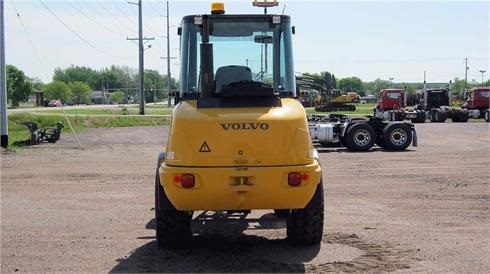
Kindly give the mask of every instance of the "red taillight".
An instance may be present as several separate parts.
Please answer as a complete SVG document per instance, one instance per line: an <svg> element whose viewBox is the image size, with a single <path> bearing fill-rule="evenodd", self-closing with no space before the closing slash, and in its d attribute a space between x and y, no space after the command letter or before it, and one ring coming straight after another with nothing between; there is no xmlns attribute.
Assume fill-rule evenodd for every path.
<svg viewBox="0 0 490 274"><path fill-rule="evenodd" d="M301 185L302 180L302 176L301 173L297 172L290 172L288 176L288 184L291 186L297 186Z"/></svg>
<svg viewBox="0 0 490 274"><path fill-rule="evenodd" d="M194 175L190 174L183 174L180 178L180 183L183 188L193 188L195 185L195 180Z"/></svg>

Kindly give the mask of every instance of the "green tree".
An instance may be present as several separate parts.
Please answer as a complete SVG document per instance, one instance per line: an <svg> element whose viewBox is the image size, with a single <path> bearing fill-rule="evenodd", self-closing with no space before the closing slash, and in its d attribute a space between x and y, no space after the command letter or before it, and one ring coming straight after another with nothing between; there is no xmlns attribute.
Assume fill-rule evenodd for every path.
<svg viewBox="0 0 490 274"><path fill-rule="evenodd" d="M100 82L100 76L98 72L93 69L87 67L81 66L76 66L72 65L66 69L56 68L54 72L53 81L60 81L68 84L72 82L83 82L88 84L92 89L96 89L96 85Z"/></svg>
<svg viewBox="0 0 490 274"><path fill-rule="evenodd" d="M468 90L476 86L472 83L471 82L467 83L466 82L464 79L455 78L454 81L452 81L451 89L452 93L456 95L460 93L463 90L468 89Z"/></svg>
<svg viewBox="0 0 490 274"><path fill-rule="evenodd" d="M36 77L34 78L29 78L29 80L31 83L34 91L39 91L43 89L44 85L44 84L41 79L40 79Z"/></svg>
<svg viewBox="0 0 490 274"><path fill-rule="evenodd" d="M323 80L325 86L327 90L331 90L336 88L336 80L334 75L329 73L325 71L320 73L321 77Z"/></svg>
<svg viewBox="0 0 490 274"><path fill-rule="evenodd" d="M90 86L86 83L77 81L75 82L69 83L69 87L71 92L71 99L74 104L88 104L90 99L90 95L92 90Z"/></svg>
<svg viewBox="0 0 490 274"><path fill-rule="evenodd" d="M23 71L20 70L16 67L12 65L7 65L6 70L7 78L6 76L7 84L7 97L10 101L12 107L18 107L20 102L27 102L31 93L32 93L33 89L31 84L28 80Z"/></svg>
<svg viewBox="0 0 490 274"><path fill-rule="evenodd" d="M124 92L119 90L120 91L116 91L110 94L109 101L111 103L119 104L123 104L124 102L125 94Z"/></svg>
<svg viewBox="0 0 490 274"><path fill-rule="evenodd" d="M363 91L363 83L361 79L357 77L350 77L348 78L343 78L339 80L338 84L338 88L346 92L356 92L361 93L359 92Z"/></svg>
<svg viewBox="0 0 490 274"><path fill-rule="evenodd" d="M54 81L44 86L44 99L47 100L51 100L55 99L59 100L63 103L71 103L71 93L70 89L67 84L61 81Z"/></svg>
<svg viewBox="0 0 490 274"><path fill-rule="evenodd" d="M365 83L364 85L364 89L367 90L373 91L375 96L378 97L379 91L390 87L390 81L379 79L374 80L376 81Z"/></svg>
<svg viewBox="0 0 490 274"><path fill-rule="evenodd" d="M404 89L405 87L408 96L415 96L416 94L416 85L411 83L404 83L403 86Z"/></svg>

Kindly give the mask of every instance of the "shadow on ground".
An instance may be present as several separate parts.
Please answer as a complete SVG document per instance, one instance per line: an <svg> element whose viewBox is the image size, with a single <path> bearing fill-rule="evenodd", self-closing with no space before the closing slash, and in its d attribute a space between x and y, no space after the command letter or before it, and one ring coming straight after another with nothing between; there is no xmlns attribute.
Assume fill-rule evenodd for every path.
<svg viewBox="0 0 490 274"><path fill-rule="evenodd" d="M136 249L126 258L117 259L118 263L110 272L115 273L156 272L267 272L284 272L305 273L304 263L309 261L317 255L320 249L320 245L310 246L290 246L285 239L270 239L259 236L243 234L245 230L264 229L276 229L285 227L285 221L275 217L271 214L266 214L258 218L249 218L247 214L237 213L232 214L211 212L204 212L194 217L192 225L193 238L189 247L174 249L159 248L154 240ZM281 255L290 256L287 263L270 261L267 254L276 257ZM155 229L155 223L153 219L146 224L146 229Z"/></svg>

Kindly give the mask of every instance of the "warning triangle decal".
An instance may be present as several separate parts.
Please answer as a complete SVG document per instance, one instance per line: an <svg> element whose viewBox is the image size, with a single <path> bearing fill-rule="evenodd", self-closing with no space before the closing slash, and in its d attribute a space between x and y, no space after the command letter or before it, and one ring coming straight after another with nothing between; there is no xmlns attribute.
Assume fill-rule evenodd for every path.
<svg viewBox="0 0 490 274"><path fill-rule="evenodd" d="M207 143L208 142L204 142L201 147L199 151L200 152L211 152L211 150Z"/></svg>

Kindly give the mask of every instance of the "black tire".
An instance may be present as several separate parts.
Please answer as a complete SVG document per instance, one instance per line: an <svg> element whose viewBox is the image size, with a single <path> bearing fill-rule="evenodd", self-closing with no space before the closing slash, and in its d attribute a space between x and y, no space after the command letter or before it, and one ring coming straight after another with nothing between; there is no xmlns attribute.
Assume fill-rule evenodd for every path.
<svg viewBox="0 0 490 274"><path fill-rule="evenodd" d="M383 137L385 146L384 148L388 150L397 151L401 151L406 149L412 142L413 134L412 136L412 131L409 126L404 123L391 123L386 126L383 130Z"/></svg>
<svg viewBox="0 0 490 274"><path fill-rule="evenodd" d="M311 245L318 244L321 242L323 235L324 213L324 194L322 181L320 181L315 192L315 193L310 201L304 209L292 209L287 220L287 239L291 244L300 245Z"/></svg>
<svg viewBox="0 0 490 274"><path fill-rule="evenodd" d="M290 212L290 210L288 209L274 209L274 215L279 218L287 218L289 216Z"/></svg>
<svg viewBox="0 0 490 274"><path fill-rule="evenodd" d="M155 210L156 232L156 236L157 244L161 247L171 247L169 248L183 247L187 246L190 241L192 235L191 230L192 211L180 211L171 205L162 186L161 186L157 168L155 183Z"/></svg>
<svg viewBox="0 0 490 274"><path fill-rule="evenodd" d="M467 122L469 118L469 116L467 112L459 110L456 110L454 113L452 118L452 122Z"/></svg>
<svg viewBox="0 0 490 274"><path fill-rule="evenodd" d="M436 112L435 110L431 110L429 114L429 118L430 122L436 122L435 112Z"/></svg>
<svg viewBox="0 0 490 274"><path fill-rule="evenodd" d="M490 122L490 110L486 110L485 113L485 122Z"/></svg>
<svg viewBox="0 0 490 274"><path fill-rule="evenodd" d="M357 123L352 125L347 129L345 137L345 144L348 149L352 151L366 151L370 149L373 145L375 141L375 132L373 128L369 124L363 123Z"/></svg>
<svg viewBox="0 0 490 274"><path fill-rule="evenodd" d="M434 117L435 122L439 122L441 123L445 122L445 119L446 121L448 115L447 114L445 111L438 109L437 109L434 114L435 118Z"/></svg>

